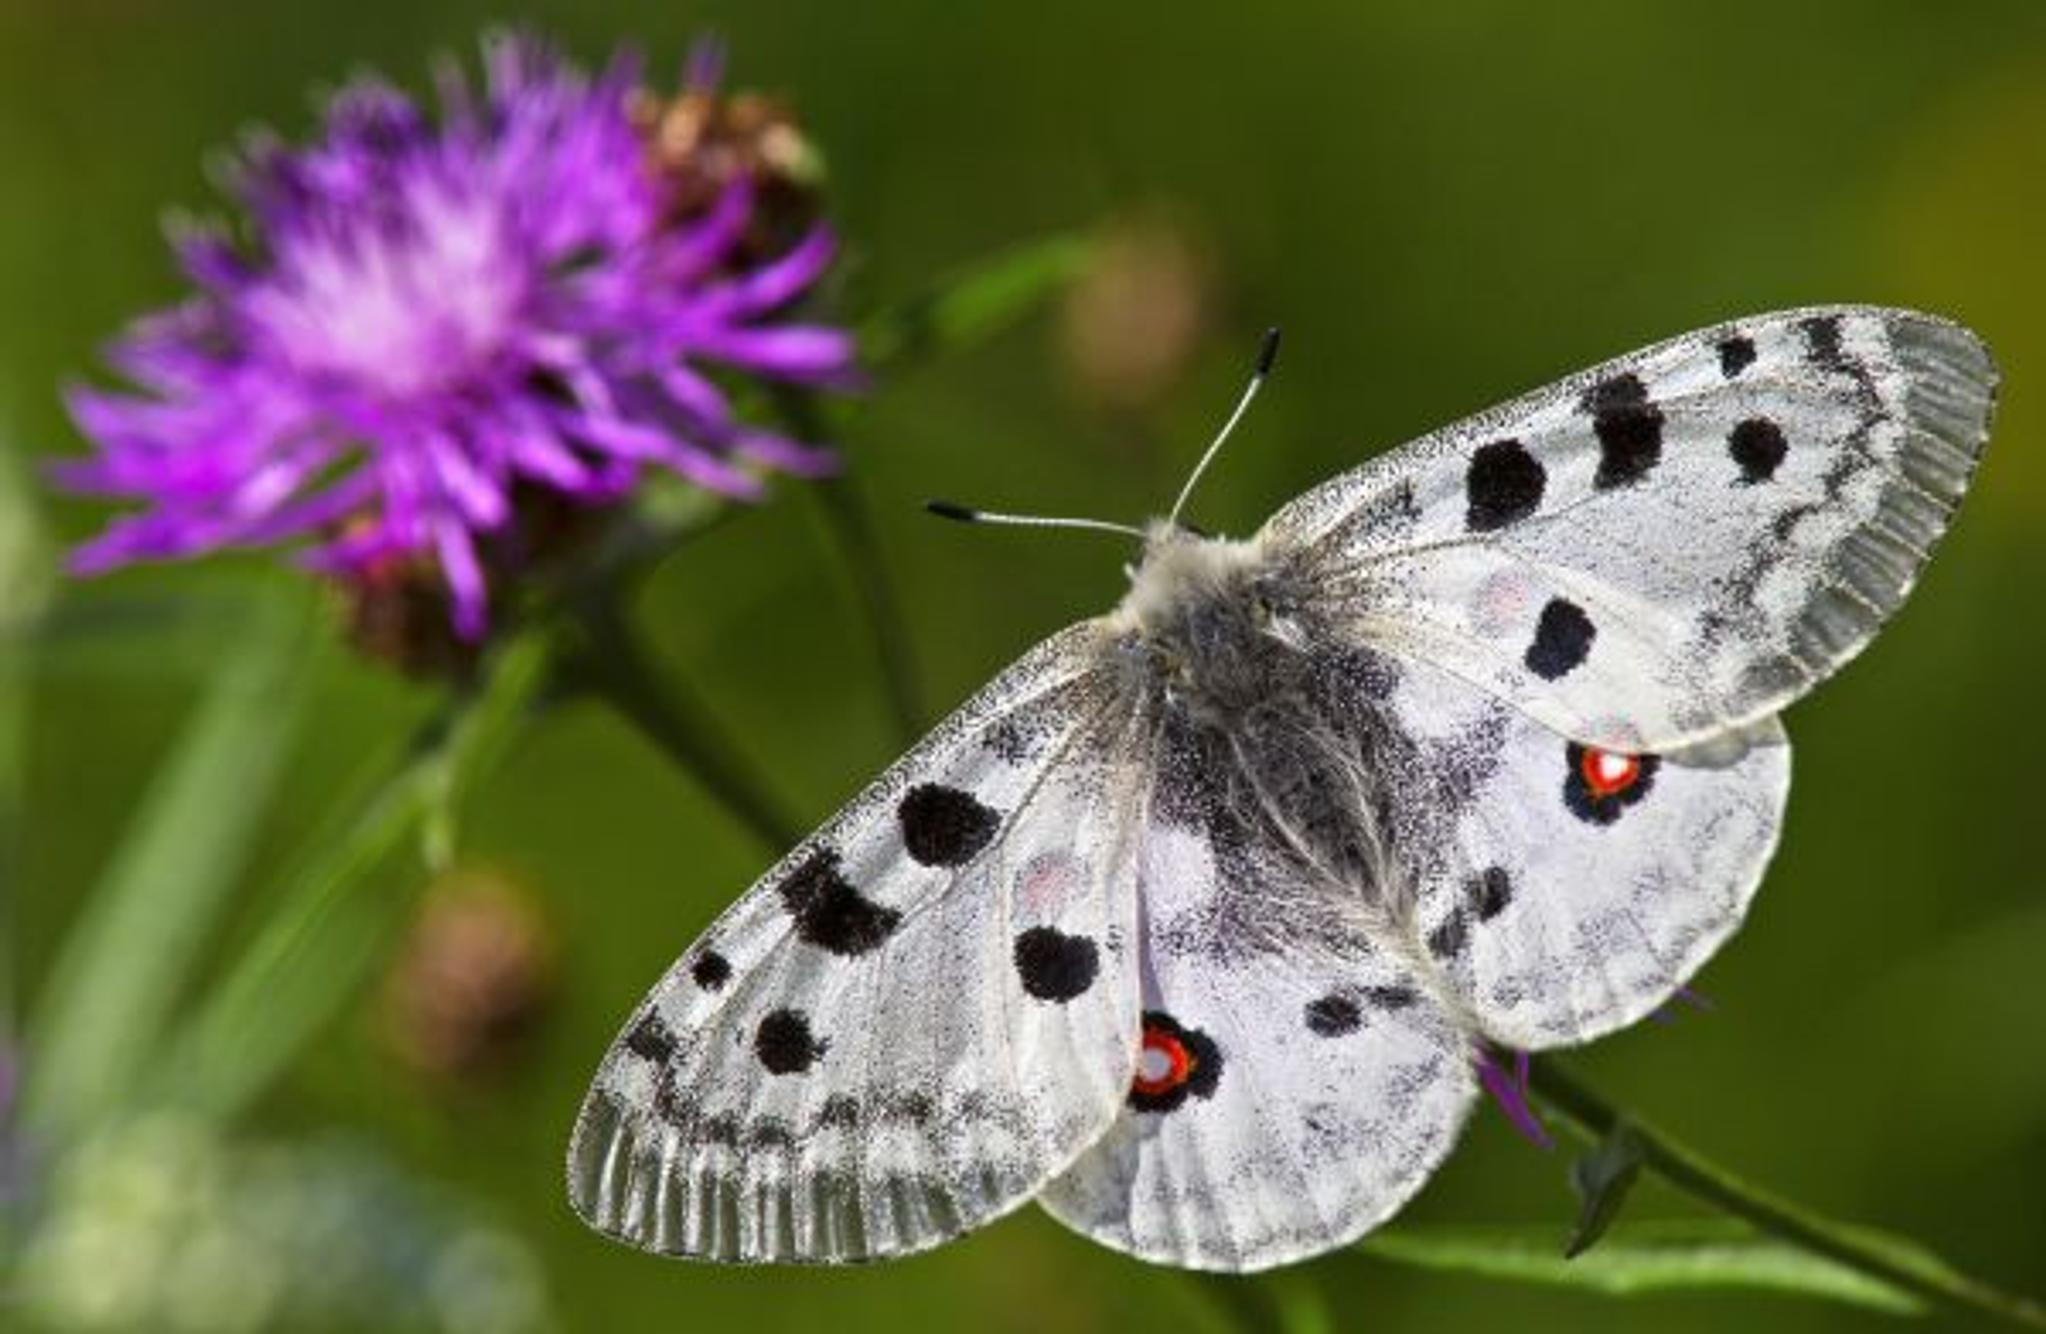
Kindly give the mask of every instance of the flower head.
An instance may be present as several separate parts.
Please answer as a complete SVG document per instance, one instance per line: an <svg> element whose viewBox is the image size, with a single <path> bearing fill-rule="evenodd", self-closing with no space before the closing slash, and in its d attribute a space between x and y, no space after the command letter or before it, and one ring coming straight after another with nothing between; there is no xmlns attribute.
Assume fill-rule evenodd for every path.
<svg viewBox="0 0 2046 1334"><path fill-rule="evenodd" d="M140 392L74 391L72 415L100 452L60 471L70 487L144 502L74 554L75 571L301 540L312 565L345 578L371 578L399 563L426 562L444 582L456 631L473 640L486 626L493 555L518 535L513 516L525 492L595 503L619 499L650 466L735 498L758 494L760 467L811 475L831 466L824 451L743 424L711 368L808 385L845 386L852 373L852 341L843 331L778 318L827 268L834 241L822 224L764 255L756 202L767 179L760 170L678 171L648 133L656 123L629 56L588 79L532 38L506 37L487 43L480 91L452 70L441 77L439 119L377 79L360 79L331 100L322 136L302 148L260 138L241 155L234 188L249 215L245 241L217 228L185 228L175 246L197 293L182 305L140 320L110 349L109 360ZM713 105L716 61L696 59L679 103Z"/></svg>

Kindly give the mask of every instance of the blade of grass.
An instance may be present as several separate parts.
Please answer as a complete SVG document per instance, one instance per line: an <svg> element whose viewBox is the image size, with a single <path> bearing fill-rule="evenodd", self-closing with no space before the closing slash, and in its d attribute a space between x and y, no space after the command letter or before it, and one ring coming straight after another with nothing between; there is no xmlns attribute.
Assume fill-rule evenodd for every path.
<svg viewBox="0 0 2046 1334"><path fill-rule="evenodd" d="M348 805L353 814L318 835L285 878L271 915L204 1001L169 1041L155 1073L157 1096L208 1115L229 1116L267 1088L293 1057L356 993L421 882L418 873L373 890L362 883L418 832L432 811L450 802L492 764L549 681L556 654L556 634L536 629L514 640L492 657L479 686L426 724L397 761L379 766L386 774L366 800Z"/></svg>
<svg viewBox="0 0 2046 1334"><path fill-rule="evenodd" d="M1967 1308L2028 1328L2046 1329L2046 1308L1957 1271L1933 1253L1911 1241L1871 1229L1836 1222L1745 1181L1630 1112L1622 1112L1557 1061L1546 1059L1533 1062L1530 1089L1546 1105L1595 1143L1624 1121L1636 1138L1645 1167L1680 1190L1775 1237L1919 1297Z"/></svg>
<svg viewBox="0 0 2046 1334"><path fill-rule="evenodd" d="M238 648L223 660L174 749L154 777L132 821L71 929L35 1011L23 1120L39 1137L62 1138L122 1105L187 979L195 953L208 937L239 877L292 735L312 640L303 606L287 611L272 603L245 625Z"/></svg>
<svg viewBox="0 0 2046 1334"><path fill-rule="evenodd" d="M53 580L52 557L31 488L26 484L19 454L0 446L0 1255L11 1255L24 1201L17 1121L16 1091L19 1071L15 918L26 807L25 767L29 726L29 654L44 621Z"/></svg>
<svg viewBox="0 0 2046 1334"><path fill-rule="evenodd" d="M1384 1229L1360 1243L1359 1250L1376 1258L1419 1267L1621 1296L1716 1289L1766 1291L1803 1295L1901 1315L1923 1311L1924 1299L1894 1284L1726 1218L1626 1224L1614 1229L1594 1250L1566 1259L1551 1228L1519 1226L1413 1226Z"/></svg>

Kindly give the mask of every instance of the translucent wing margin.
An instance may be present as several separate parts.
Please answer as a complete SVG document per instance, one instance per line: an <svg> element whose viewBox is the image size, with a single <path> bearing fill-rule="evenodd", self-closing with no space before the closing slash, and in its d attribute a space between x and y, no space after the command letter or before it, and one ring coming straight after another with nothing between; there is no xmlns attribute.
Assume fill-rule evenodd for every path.
<svg viewBox="0 0 2046 1334"><path fill-rule="evenodd" d="M652 1252L733 1261L853 1261L923 1250L1028 1199L1109 1126L1127 1090L1137 1041L1132 833L1118 794L1136 790L1118 773L1118 698L1102 683L1099 630L1085 623L1049 640L997 679L765 876L682 957L641 1006L605 1058L574 1129L567 1166L570 1200L592 1227Z"/></svg>
<svg viewBox="0 0 2046 1334"><path fill-rule="evenodd" d="M1986 438L1997 376L1984 347L1968 330L1925 314L1869 307L1827 307L1760 316L1682 336L1593 369L1393 451L1308 493L1272 517L1261 537L1352 640L1440 667L1580 743L1667 753L1774 714L1854 655L1902 602L1961 498Z"/></svg>

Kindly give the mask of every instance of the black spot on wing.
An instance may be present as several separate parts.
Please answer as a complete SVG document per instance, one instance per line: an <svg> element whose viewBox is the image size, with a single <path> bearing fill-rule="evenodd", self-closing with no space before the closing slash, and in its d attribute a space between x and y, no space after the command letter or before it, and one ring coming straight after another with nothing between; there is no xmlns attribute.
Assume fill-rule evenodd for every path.
<svg viewBox="0 0 2046 1334"><path fill-rule="evenodd" d="M964 791L939 784L922 784L909 789L897 808L906 850L921 865L955 867L970 861L992 838L999 827L999 815Z"/></svg>
<svg viewBox="0 0 2046 1334"><path fill-rule="evenodd" d="M795 920L797 936L803 941L844 957L865 954L883 943L901 922L899 912L868 900L839 873L839 855L831 849L819 849L796 868L779 888L785 908Z"/></svg>
<svg viewBox="0 0 2046 1334"><path fill-rule="evenodd" d="M1085 936L1068 935L1048 926L1039 926L1021 932L1014 941L1014 963L1025 991L1037 999L1059 1003L1069 1001L1085 993L1093 983L1098 972L1099 952L1095 941Z"/></svg>
<svg viewBox="0 0 2046 1334"><path fill-rule="evenodd" d="M1436 958L1445 958L1461 953L1468 941L1468 921L1465 909L1458 907L1428 935L1427 942L1430 951Z"/></svg>
<svg viewBox="0 0 2046 1334"><path fill-rule="evenodd" d="M820 1127L843 1129L853 1129L859 1125L861 1118L860 1104L856 1098L843 1094L834 1094L826 1099L819 1111L816 1124Z"/></svg>
<svg viewBox="0 0 2046 1334"><path fill-rule="evenodd" d="M1029 709L1003 717L992 724L982 736L981 743L997 758L1010 765L1020 765L1040 754L1054 730L1039 709Z"/></svg>
<svg viewBox="0 0 2046 1334"><path fill-rule="evenodd" d="M1752 340L1745 336L1736 334L1721 340L1717 345L1717 349L1722 376L1727 379L1735 378L1756 359L1756 349Z"/></svg>
<svg viewBox="0 0 2046 1334"><path fill-rule="evenodd" d="M1544 607L1539 617L1535 636L1523 657L1529 671L1546 680L1556 681L1583 663L1596 636L1596 628L1581 607L1562 598L1552 598Z"/></svg>
<svg viewBox="0 0 2046 1334"><path fill-rule="evenodd" d="M929 1123L937 1114L936 1104L926 1092L913 1089L882 1090L873 1100L872 1115L874 1120L901 1124L920 1125Z"/></svg>
<svg viewBox="0 0 2046 1334"><path fill-rule="evenodd" d="M732 966L726 958L715 950L704 949L691 964L690 973L693 981L703 990L714 992L721 989L732 977Z"/></svg>
<svg viewBox="0 0 2046 1334"><path fill-rule="evenodd" d="M1355 997L1339 992L1326 995L1308 1003L1305 1008L1304 1017L1307 1028L1318 1036L1335 1037L1355 1032L1362 1024L1363 1015L1361 1006Z"/></svg>
<svg viewBox="0 0 2046 1334"><path fill-rule="evenodd" d="M744 1133L745 1147L756 1149L787 1149L794 1146L796 1139L793 1127L781 1118L764 1117L748 1125Z"/></svg>
<svg viewBox="0 0 2046 1334"><path fill-rule="evenodd" d="M1546 470L1518 440L1507 439L1488 443L1474 451L1467 472L1467 527L1473 531L1493 531L1533 513L1538 507L1546 485Z"/></svg>
<svg viewBox="0 0 2046 1334"><path fill-rule="evenodd" d="M626 1049L640 1059L656 1064L663 1064L672 1056L678 1045L677 1037L656 1012L649 1010L629 1031L624 1041Z"/></svg>
<svg viewBox="0 0 2046 1334"><path fill-rule="evenodd" d="M1411 1007L1419 1000L1418 993L1413 987L1401 984L1367 986L1362 989L1363 998L1376 1008L1387 1011L1398 1011Z"/></svg>
<svg viewBox="0 0 2046 1334"><path fill-rule="evenodd" d="M1740 469L1743 483L1756 484L1770 480L1786 456L1788 447L1784 433L1776 423L1766 418L1751 418L1738 423L1728 437L1728 450Z"/></svg>
<svg viewBox="0 0 2046 1334"><path fill-rule="evenodd" d="M772 1011L762 1019L756 1031L754 1047L757 1058L768 1072L778 1075L800 1073L808 1070L825 1051L827 1044L813 1036L807 1017L800 1011L785 1008Z"/></svg>
<svg viewBox="0 0 2046 1334"><path fill-rule="evenodd" d="M1851 369L1850 363L1844 352L1840 316L1835 315L1814 317L1801 321L1799 327L1807 346L1807 360L1816 366L1831 371L1845 371Z"/></svg>
<svg viewBox="0 0 2046 1334"><path fill-rule="evenodd" d="M1650 399L1645 384L1633 373L1623 373L1599 382L1586 392L1582 409L1592 415L1594 430L1600 442L1601 456L1593 486L1602 490L1633 483L1648 473L1660 460L1664 414Z"/></svg>
<svg viewBox="0 0 2046 1334"><path fill-rule="evenodd" d="M1511 901L1513 890L1511 878L1505 868L1492 865L1466 885L1466 901L1471 911L1479 922L1490 921L1504 911Z"/></svg>

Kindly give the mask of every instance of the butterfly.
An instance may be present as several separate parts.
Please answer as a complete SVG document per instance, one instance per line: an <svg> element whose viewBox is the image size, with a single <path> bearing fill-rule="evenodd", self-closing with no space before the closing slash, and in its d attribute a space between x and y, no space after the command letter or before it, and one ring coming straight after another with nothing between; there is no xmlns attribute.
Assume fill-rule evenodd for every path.
<svg viewBox="0 0 2046 1334"><path fill-rule="evenodd" d="M1678 337L1571 377L1372 459L1300 496L1244 541L1206 536L1170 518L1148 526L1121 605L1052 636L1009 667L762 877L669 969L606 1055L572 1133L567 1176L573 1206L597 1230L653 1252L728 1261L850 1262L918 1252L1035 1200L1079 1233L1152 1262L1237 1272L1299 1260L1350 1242L1400 1209L1448 1154L1475 1099L1477 1054L1581 1044L1656 1011L1737 928L1776 844L1790 776L1780 711L1855 655L1902 602L1961 499L1986 439L1997 374L1982 343L1961 326L1914 312L1846 305L1761 315ZM1232 425L1269 368L1270 344Z"/></svg>

